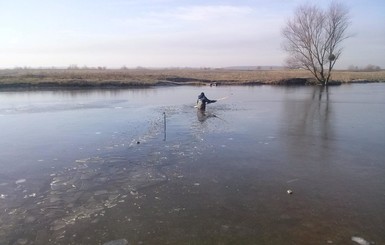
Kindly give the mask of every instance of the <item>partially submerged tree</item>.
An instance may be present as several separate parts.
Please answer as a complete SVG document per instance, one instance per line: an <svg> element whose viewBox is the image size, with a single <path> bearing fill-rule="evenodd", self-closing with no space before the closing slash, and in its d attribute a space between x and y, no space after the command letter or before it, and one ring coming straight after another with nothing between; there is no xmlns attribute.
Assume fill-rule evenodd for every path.
<svg viewBox="0 0 385 245"><path fill-rule="evenodd" d="M296 9L294 17L288 20L285 27L283 28L282 33L284 40L283 49L289 53L289 57L287 61L288 66L292 68L302 68L310 71L319 83L323 85L327 85L331 76L334 65L339 58L342 52L341 42L349 37L347 30L350 24L349 12L346 6L336 2L332 2L326 11L314 5L301 5Z"/></svg>

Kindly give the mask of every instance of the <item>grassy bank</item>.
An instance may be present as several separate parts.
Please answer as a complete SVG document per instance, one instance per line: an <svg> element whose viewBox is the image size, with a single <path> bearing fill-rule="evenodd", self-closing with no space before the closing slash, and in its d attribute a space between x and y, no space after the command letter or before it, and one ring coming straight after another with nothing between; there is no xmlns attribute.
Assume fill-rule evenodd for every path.
<svg viewBox="0 0 385 245"><path fill-rule="evenodd" d="M28 88L39 87L122 87L143 86L166 85L182 85L186 84L197 85L215 83L222 85L241 85L264 84L302 84L313 80L309 72L301 70L258 70L248 71L217 69L109 69L103 70L91 69L6 69L0 71L0 88L24 87ZM336 71L333 74L333 80L344 83L361 82L385 82L385 71L366 72Z"/></svg>

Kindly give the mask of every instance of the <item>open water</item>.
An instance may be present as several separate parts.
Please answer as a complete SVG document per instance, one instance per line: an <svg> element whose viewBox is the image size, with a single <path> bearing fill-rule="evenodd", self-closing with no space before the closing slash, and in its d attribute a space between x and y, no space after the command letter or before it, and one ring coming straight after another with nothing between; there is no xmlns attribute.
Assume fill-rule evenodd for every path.
<svg viewBox="0 0 385 245"><path fill-rule="evenodd" d="M0 91L0 244L101 244L110 245L133 244L385 244L385 83L377 84L345 85L324 89L317 87L285 87L265 86L243 87L162 87L142 89L107 90ZM209 105L205 113L198 112L194 107L197 96L203 91L209 99L222 99Z"/></svg>

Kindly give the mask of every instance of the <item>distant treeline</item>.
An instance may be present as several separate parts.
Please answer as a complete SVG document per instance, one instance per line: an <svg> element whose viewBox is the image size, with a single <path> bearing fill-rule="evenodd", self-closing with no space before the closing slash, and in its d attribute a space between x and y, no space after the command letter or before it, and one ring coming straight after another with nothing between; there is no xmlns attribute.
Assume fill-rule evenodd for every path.
<svg viewBox="0 0 385 245"><path fill-rule="evenodd" d="M272 70L286 70L289 68L282 66L240 66L218 67L142 67L144 66L130 67L125 66L110 68L112 67L100 66L79 66L75 64L70 65L65 67L53 66L45 67L41 67L17 66L13 68L6 68L12 70L155 70L160 70L158 69L167 70L224 70L232 70L249 71Z"/></svg>
<svg viewBox="0 0 385 245"><path fill-rule="evenodd" d="M360 67L352 65L351 64L348 68L349 71L364 71L368 72L375 71L380 71L382 67L375 65L370 64L364 67Z"/></svg>

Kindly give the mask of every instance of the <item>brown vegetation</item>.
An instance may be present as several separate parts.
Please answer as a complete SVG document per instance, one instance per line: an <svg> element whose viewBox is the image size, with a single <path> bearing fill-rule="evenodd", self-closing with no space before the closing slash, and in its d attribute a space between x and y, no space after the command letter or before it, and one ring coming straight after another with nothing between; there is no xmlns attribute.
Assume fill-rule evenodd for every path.
<svg viewBox="0 0 385 245"><path fill-rule="evenodd" d="M207 84L214 83L224 85L242 85L265 84L282 84L286 85L295 84L310 84L313 80L312 76L308 71L302 70L249 70L245 71L237 70L215 69L108 69L104 70L96 69L9 69L5 70L0 70L0 87L106 87L118 87L141 86L166 85L182 85L186 84L193 85ZM352 82L385 82L385 71L362 72L342 71L334 71L332 79L343 83Z"/></svg>

